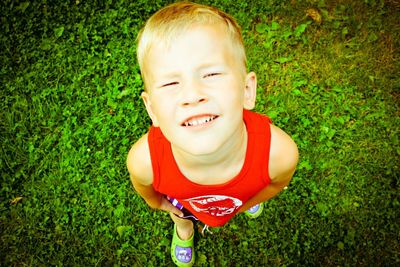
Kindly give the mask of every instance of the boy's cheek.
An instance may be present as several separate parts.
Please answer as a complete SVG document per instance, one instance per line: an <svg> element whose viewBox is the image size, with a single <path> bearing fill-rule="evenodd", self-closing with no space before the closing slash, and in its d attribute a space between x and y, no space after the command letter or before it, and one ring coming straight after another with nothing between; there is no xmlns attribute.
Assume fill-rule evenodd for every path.
<svg viewBox="0 0 400 267"><path fill-rule="evenodd" d="M148 112L148 114L152 121L153 126L158 127L159 127L159 122L157 118L154 114Z"/></svg>
<svg viewBox="0 0 400 267"><path fill-rule="evenodd" d="M154 126L157 127L159 126L159 123L156 115L153 109L153 106L149 96L148 92L142 92L141 96L146 108L146 110L148 114L151 119Z"/></svg>

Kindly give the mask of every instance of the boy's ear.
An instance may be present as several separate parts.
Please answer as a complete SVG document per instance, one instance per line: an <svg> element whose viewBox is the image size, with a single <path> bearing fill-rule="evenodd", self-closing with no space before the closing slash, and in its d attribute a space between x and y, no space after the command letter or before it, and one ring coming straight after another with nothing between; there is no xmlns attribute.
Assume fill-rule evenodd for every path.
<svg viewBox="0 0 400 267"><path fill-rule="evenodd" d="M152 110L152 106L149 94L148 93L144 91L145 92L142 92L141 96L146 108L147 112L151 119L154 127L159 127L159 124L157 119L155 115Z"/></svg>
<svg viewBox="0 0 400 267"><path fill-rule="evenodd" d="M250 110L254 108L255 106L256 97L257 85L257 81L256 74L253 72L249 72L246 76L245 86L244 95L244 108L248 110Z"/></svg>

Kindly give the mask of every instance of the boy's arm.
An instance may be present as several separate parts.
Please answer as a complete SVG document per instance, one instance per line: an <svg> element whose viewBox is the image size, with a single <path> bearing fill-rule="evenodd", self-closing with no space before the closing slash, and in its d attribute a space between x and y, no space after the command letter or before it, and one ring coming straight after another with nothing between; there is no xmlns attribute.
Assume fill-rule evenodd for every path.
<svg viewBox="0 0 400 267"><path fill-rule="evenodd" d="M135 189L151 208L158 209L174 213L179 216L183 216L182 212L171 204L162 194L154 190L152 185L153 181L153 175L152 166L149 148L147 139L148 134L145 134L135 143L129 152L127 160L127 166L132 184Z"/></svg>
<svg viewBox="0 0 400 267"><path fill-rule="evenodd" d="M272 183L258 193L249 200L241 207L240 212L244 212L256 204L266 201L273 197L283 190L289 183L295 171L298 160L298 151L297 146L291 138L283 131L277 127L271 124L271 143L270 150L269 173Z"/></svg>

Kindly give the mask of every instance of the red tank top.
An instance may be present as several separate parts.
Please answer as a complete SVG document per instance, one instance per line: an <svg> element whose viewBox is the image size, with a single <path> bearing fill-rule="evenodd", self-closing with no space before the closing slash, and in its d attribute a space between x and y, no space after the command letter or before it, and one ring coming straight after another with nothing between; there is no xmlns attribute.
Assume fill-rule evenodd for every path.
<svg viewBox="0 0 400 267"><path fill-rule="evenodd" d="M268 167L270 150L270 126L271 120L267 117L250 111L244 110L243 116L248 135L248 142L244 164L239 174L224 184L212 185L203 185L192 182L181 173L177 165L173 155L170 142L164 136L158 127L151 127L148 136L148 140L150 151L154 176L153 185L155 190L165 195L175 198L187 209L201 221L206 224L213 227L222 226L233 217L244 203L269 184L270 180Z"/></svg>

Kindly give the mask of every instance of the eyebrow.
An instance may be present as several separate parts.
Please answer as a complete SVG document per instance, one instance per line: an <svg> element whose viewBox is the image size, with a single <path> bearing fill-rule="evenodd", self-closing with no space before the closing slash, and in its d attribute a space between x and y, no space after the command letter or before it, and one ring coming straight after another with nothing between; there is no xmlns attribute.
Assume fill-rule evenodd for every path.
<svg viewBox="0 0 400 267"><path fill-rule="evenodd" d="M220 62L208 62L203 64L198 67L199 70L204 69L216 67L221 68L225 68L225 64L224 64Z"/></svg>
<svg viewBox="0 0 400 267"><path fill-rule="evenodd" d="M226 68L225 64L222 63L218 61L214 62L207 62L202 64L197 67L196 66L196 71L200 71L206 69L212 68L216 68L225 70ZM166 80L175 79L181 76L179 71L170 71L172 72L168 72L162 73L160 75L160 80Z"/></svg>

